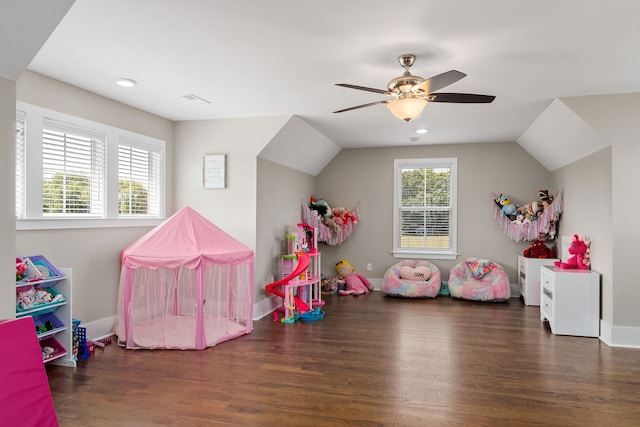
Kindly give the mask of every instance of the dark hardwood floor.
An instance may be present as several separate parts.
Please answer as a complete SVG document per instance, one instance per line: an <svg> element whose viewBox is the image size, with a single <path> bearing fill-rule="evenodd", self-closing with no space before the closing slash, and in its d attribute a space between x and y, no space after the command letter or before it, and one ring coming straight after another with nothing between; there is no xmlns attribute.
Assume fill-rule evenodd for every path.
<svg viewBox="0 0 640 427"><path fill-rule="evenodd" d="M640 349L610 348L596 338L556 336L539 319L539 308L526 306L517 298L501 304L469 302L442 297L432 300L390 299L377 292L359 297L326 296L325 319L314 323L275 324L270 316L254 323L254 333L202 351L156 350L125 350L114 344L79 362L77 369L48 366L47 371L59 420L62 427L83 426L334 426L640 426Z"/></svg>

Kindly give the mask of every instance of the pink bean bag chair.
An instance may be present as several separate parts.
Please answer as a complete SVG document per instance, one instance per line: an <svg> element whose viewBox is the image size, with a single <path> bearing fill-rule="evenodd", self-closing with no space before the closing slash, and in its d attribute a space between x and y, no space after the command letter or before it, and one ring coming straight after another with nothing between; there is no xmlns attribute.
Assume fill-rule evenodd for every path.
<svg viewBox="0 0 640 427"><path fill-rule="evenodd" d="M510 297L510 281L507 274L499 264L489 260L474 258L470 258L465 261L460 262L451 268L448 284L450 295L455 298L478 301L497 302L507 301Z"/></svg>
<svg viewBox="0 0 640 427"><path fill-rule="evenodd" d="M438 267L426 260L404 260L389 268L385 274L382 286L382 291L388 296L415 298L434 298L439 294L441 283L441 276Z"/></svg>

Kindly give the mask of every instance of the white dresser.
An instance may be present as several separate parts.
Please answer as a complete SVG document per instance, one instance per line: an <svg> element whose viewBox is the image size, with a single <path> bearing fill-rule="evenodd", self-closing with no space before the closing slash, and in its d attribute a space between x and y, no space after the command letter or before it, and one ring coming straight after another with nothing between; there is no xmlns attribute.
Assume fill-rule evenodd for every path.
<svg viewBox="0 0 640 427"><path fill-rule="evenodd" d="M541 287L540 305L541 321L547 320L553 334L595 337L599 337L600 311L600 274L592 270L562 269L551 266L542 266L540 271Z"/></svg>
<svg viewBox="0 0 640 427"><path fill-rule="evenodd" d="M520 293L523 297L525 305L540 306L540 267L543 265L553 265L554 261L559 261L555 258L528 258L521 255L518 258L518 284Z"/></svg>

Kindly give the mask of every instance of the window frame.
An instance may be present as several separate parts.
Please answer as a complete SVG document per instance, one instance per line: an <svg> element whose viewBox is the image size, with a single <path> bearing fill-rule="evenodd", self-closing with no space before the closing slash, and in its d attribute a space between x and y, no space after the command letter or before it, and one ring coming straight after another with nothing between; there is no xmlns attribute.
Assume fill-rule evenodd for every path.
<svg viewBox="0 0 640 427"><path fill-rule="evenodd" d="M26 171L24 178L23 218L16 217L16 230L122 227L153 226L160 224L165 218L166 206L166 141L125 130L18 101L16 105L16 116L24 112L25 130L25 162L23 166ZM42 193L43 189L42 153L44 121L47 119L65 123L106 135L106 149L105 188L104 192L105 210L100 218L79 215L50 217L43 215ZM159 152L161 165L158 186L159 184L158 216L120 216L118 210L118 148L125 140L127 146ZM16 171L20 165L16 164ZM18 196L16 187L16 199Z"/></svg>
<svg viewBox="0 0 640 427"><path fill-rule="evenodd" d="M393 232L393 246L392 253L395 258L408 258L454 260L458 256L457 249L457 158L421 158L419 159L394 159ZM423 168L440 168L445 167L451 169L450 180L450 214L449 233L451 244L449 249L421 248L400 248L401 229L402 193L402 183L401 170L406 167Z"/></svg>

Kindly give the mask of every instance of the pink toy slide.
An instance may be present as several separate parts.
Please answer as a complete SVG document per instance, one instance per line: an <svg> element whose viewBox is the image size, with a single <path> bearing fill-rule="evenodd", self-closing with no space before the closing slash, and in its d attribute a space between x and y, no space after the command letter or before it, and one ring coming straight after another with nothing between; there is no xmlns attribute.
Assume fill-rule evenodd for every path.
<svg viewBox="0 0 640 427"><path fill-rule="evenodd" d="M291 274L280 280L265 286L265 290L267 293L276 295L284 298L285 296L284 292L277 288L280 286L287 286L291 280L300 275L300 274L308 268L310 258L308 254L303 252L297 252L298 260L298 264ZM300 313L309 311L312 309L305 302L294 296L294 302Z"/></svg>

